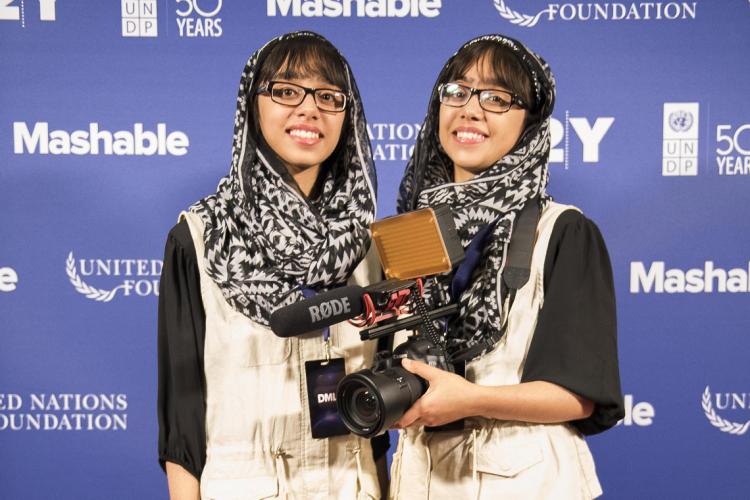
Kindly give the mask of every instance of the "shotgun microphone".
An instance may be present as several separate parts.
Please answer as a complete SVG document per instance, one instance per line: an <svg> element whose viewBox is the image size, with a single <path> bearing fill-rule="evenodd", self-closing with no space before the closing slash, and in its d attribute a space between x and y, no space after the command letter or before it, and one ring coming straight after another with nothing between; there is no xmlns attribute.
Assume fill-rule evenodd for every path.
<svg viewBox="0 0 750 500"><path fill-rule="evenodd" d="M363 298L367 292L363 287L355 285L336 288L316 295L310 298L278 309L271 314L270 323L272 331L279 337L285 338L297 336L327 327L362 315L365 310Z"/></svg>

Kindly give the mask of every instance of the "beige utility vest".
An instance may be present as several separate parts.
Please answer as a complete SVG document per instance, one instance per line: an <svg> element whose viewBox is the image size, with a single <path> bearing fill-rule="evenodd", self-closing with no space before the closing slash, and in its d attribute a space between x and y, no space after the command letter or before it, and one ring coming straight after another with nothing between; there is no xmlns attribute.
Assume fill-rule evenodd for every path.
<svg viewBox="0 0 750 500"><path fill-rule="evenodd" d="M588 446L578 432L569 424L537 424L480 418L468 418L465 431L424 433L423 428L402 430L391 468L390 498L408 500L522 499L567 500L594 498L602 493ZM544 299L544 264L550 237L555 221L562 212L575 207L550 203L541 214L531 264L529 282L517 292L508 318L506 334L492 351L466 365L466 377L470 382L489 386L519 384L527 354Z"/></svg>
<svg viewBox="0 0 750 500"><path fill-rule="evenodd" d="M268 328L252 321L229 306L216 284L205 272L204 260L203 223L194 213L182 213L189 226L198 259L202 299L206 316L204 363L206 383L206 417L207 459L200 481L201 499L206 500L246 500L268 498L311 499L366 499L381 498L369 440L350 435L314 440L311 435L304 361L325 359L326 349L321 332L293 338L279 338ZM347 374L370 366L376 343L360 341L357 329L347 323L330 328L330 352L332 357L344 357ZM356 269L350 282L365 286L380 279L380 267L375 254L371 252Z"/></svg>

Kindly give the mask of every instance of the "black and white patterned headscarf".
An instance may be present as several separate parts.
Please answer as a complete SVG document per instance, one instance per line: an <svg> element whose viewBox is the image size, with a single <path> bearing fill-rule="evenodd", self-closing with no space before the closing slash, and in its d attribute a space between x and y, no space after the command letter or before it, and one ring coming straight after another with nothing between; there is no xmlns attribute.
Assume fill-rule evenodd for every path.
<svg viewBox="0 0 750 500"><path fill-rule="evenodd" d="M341 55L348 85L345 90L350 98L346 109L347 117L337 151L337 164L345 166L337 176L335 169L329 170L319 197L307 200L298 192L290 177L278 163L267 146L257 144L252 132L253 94L259 83L256 78L265 59L275 44L293 37L307 37L330 44L326 39L315 33L303 31L283 35L269 42L250 57L242 74L235 116L231 168L228 176L221 179L216 193L195 203L190 210L200 216L205 225L204 235L206 272L220 288L224 297L234 309L260 324L268 325L271 313L280 307L303 299L301 288L321 290L343 284L366 254L370 242L369 227L376 214L376 179L360 96L348 63Z"/></svg>
<svg viewBox="0 0 750 500"><path fill-rule="evenodd" d="M403 212L419 208L444 204L451 207L464 249L481 228L497 220L469 285L457 299L460 307L458 316L448 324L447 351L455 359L470 359L480 356L492 348L503 336L501 289L501 274L514 223L525 204L536 197L543 206L551 199L546 193L550 144L549 118L554 105L555 87L549 67L544 60L517 41L500 35L485 35L469 41L450 58L441 72L433 89L427 114L400 187L398 211ZM510 49L526 70L534 88L536 120L527 126L515 147L493 165L469 181L453 183L453 165L440 145L438 135L439 98L438 87L447 77L447 68L459 52L482 41L500 44ZM444 276L428 291L430 300L444 302L449 299L450 277Z"/></svg>

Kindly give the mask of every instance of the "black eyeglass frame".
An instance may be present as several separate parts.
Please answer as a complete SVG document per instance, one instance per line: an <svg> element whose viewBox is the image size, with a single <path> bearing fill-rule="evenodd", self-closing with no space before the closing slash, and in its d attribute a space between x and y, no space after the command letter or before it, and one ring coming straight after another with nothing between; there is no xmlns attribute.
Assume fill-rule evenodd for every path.
<svg viewBox="0 0 750 500"><path fill-rule="evenodd" d="M320 111L327 112L337 113L345 111L349 102L349 95L343 91L331 88L313 88L305 87L301 85L284 81L270 81L263 85L257 88L255 92L257 94L268 94L275 103L286 106L295 107L300 105L304 101L308 94L312 94L316 106ZM274 96L272 90L274 85L278 84L290 85L302 89L304 93L298 104L291 104L280 102L274 99ZM341 109L334 110L321 108L320 104L318 102L318 97L316 93L319 91L327 91L342 94L344 98L344 103Z"/></svg>
<svg viewBox="0 0 750 500"><path fill-rule="evenodd" d="M447 82L439 85L438 92L440 103L450 107L460 108L467 105L468 103L474 95L478 95L478 101L480 106L484 111L501 114L510 111L514 104L523 109L528 109L528 105L516 94L506 90L500 89L478 89L462 84L455 82ZM500 92L510 96L510 104L507 109L500 111L491 110L484 107L482 99L482 93L487 91L496 92ZM466 102L460 105L454 105L443 102L442 90L447 85L455 85L467 90L469 94L466 100Z"/></svg>

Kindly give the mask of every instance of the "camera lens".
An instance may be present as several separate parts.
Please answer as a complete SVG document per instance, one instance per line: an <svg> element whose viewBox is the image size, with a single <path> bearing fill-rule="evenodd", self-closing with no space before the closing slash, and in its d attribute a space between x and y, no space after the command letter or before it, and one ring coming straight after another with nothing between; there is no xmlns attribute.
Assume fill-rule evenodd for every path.
<svg viewBox="0 0 750 500"><path fill-rule="evenodd" d="M406 410L422 395L425 389L416 376L400 367L384 371L362 370L344 377L338 385L336 402L339 414L346 427L355 434L365 437L372 437L384 432L403 415Z"/></svg>
<svg viewBox="0 0 750 500"><path fill-rule="evenodd" d="M361 420L366 421L370 424L377 422L379 415L378 401L376 396L371 393L367 388L358 388L352 394L353 406L355 413L359 416Z"/></svg>
<svg viewBox="0 0 750 500"><path fill-rule="evenodd" d="M341 408L344 408L343 421L352 424L359 429L371 429L378 426L381 419L380 403L378 397L373 391L369 385L360 380L350 380L342 390L339 395L341 398Z"/></svg>

